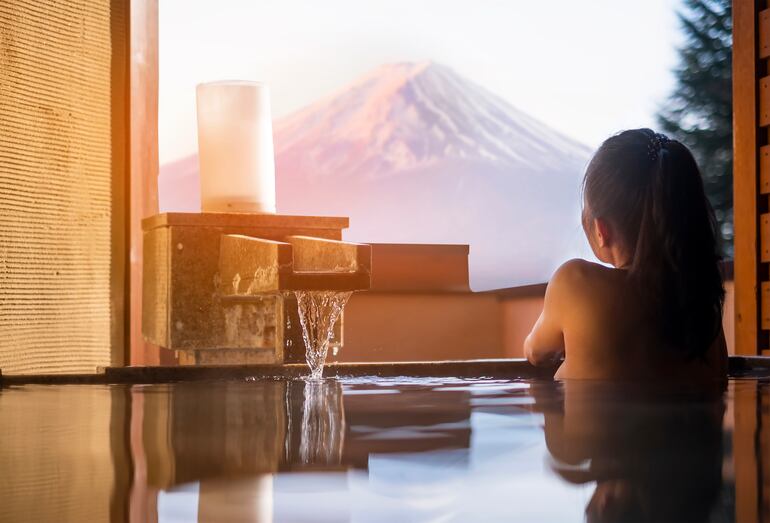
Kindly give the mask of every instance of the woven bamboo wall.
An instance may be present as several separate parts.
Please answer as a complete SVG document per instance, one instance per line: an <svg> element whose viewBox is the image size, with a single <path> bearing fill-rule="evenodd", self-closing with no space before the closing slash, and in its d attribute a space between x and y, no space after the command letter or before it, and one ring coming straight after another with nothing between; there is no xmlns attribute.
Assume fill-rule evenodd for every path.
<svg viewBox="0 0 770 523"><path fill-rule="evenodd" d="M122 362L124 254L125 237L124 212L126 153L128 0L1 0L0 5L0 368L4 374L23 373L94 372L97 366Z"/></svg>

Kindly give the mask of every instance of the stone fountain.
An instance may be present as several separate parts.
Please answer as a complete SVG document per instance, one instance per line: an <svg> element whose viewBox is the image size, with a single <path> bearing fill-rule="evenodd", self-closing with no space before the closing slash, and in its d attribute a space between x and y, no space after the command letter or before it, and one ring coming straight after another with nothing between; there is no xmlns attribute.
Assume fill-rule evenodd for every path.
<svg viewBox="0 0 770 523"><path fill-rule="evenodd" d="M345 292L369 289L371 274L371 248L367 245L341 241L342 230L348 226L348 218L238 213L166 213L144 220L143 334L149 342L176 352L180 365L220 364L275 364L305 361L305 348L295 291L328 291ZM342 319L336 322L331 341L332 348L342 346Z"/></svg>

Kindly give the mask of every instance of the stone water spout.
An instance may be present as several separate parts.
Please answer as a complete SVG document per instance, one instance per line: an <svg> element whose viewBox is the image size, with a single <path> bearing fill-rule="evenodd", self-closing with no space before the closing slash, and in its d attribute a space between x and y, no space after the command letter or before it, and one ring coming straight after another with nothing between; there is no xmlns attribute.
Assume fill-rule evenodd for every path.
<svg viewBox="0 0 770 523"><path fill-rule="evenodd" d="M333 345L342 345L342 321L310 325L307 320L327 304L343 306L351 291L365 290L370 286L371 246L341 241L341 231L348 226L348 218L291 216L237 213L167 213L143 221L144 237L143 331L147 341L176 352L179 364L267 364L305 361L305 341L311 346L315 335L331 337ZM322 363L329 342L318 344ZM308 313L301 319L297 312L298 300ZM336 297L337 302L329 303L328 296Z"/></svg>

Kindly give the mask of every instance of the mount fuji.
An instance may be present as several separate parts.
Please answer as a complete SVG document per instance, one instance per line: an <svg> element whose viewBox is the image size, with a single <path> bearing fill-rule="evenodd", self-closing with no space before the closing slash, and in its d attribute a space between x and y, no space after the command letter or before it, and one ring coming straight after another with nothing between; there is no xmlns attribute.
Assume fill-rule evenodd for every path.
<svg viewBox="0 0 770 523"><path fill-rule="evenodd" d="M344 234L345 240L375 243L470 243L471 284L475 291L545 281L563 260L587 252L579 220L581 174L591 153L587 147L546 126L495 95L440 64L426 62L383 65L343 89L274 123L278 212L288 214L350 216L350 228ZM162 211L198 211L197 155L162 166L159 184Z"/></svg>

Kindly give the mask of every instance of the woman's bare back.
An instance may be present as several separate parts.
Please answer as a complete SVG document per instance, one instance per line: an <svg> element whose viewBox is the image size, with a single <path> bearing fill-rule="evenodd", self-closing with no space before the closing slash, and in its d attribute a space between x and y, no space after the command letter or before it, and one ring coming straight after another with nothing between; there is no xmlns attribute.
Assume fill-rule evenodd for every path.
<svg viewBox="0 0 770 523"><path fill-rule="evenodd" d="M628 282L626 270L607 267L582 260L571 260L563 265L554 276L547 289L544 310L535 327L525 343L525 353L533 364L547 364L563 356L564 360L556 373L556 379L614 379L632 380L645 379L698 381L722 378L726 375L727 358L724 338L722 334L702 358L687 358L670 349L666 350L654 329L645 318L637 293Z"/></svg>

